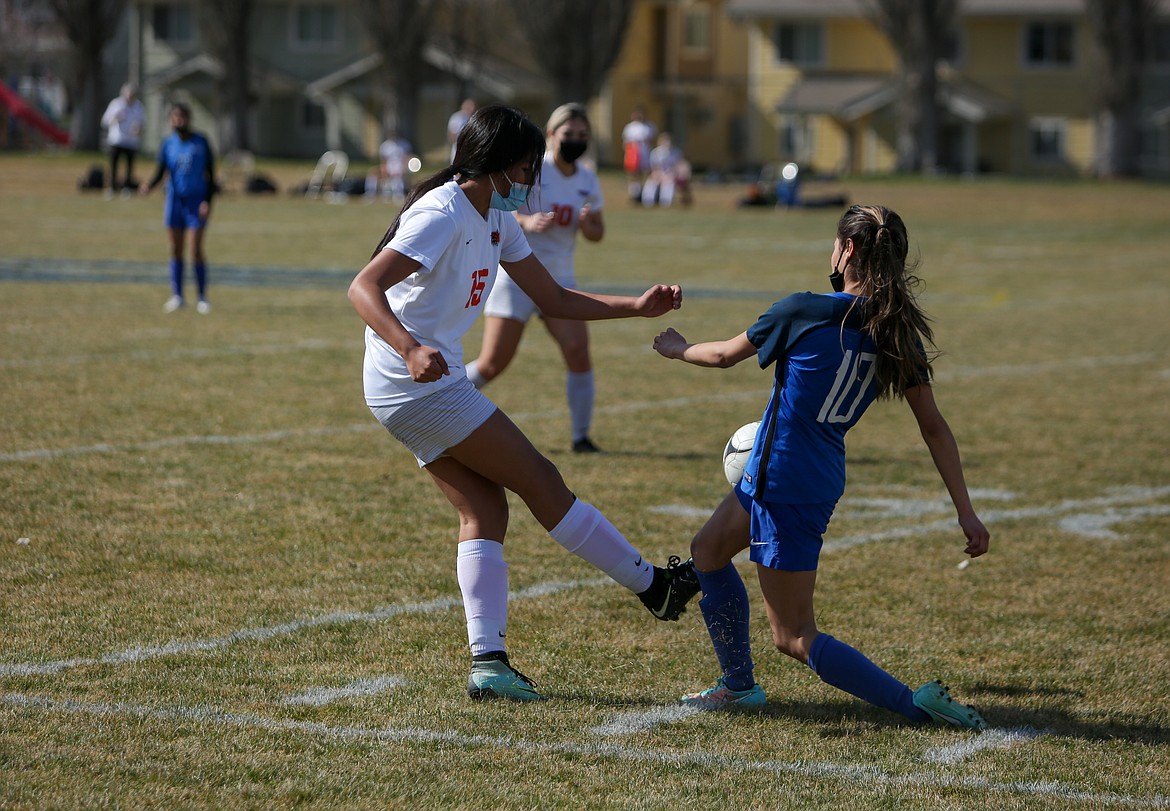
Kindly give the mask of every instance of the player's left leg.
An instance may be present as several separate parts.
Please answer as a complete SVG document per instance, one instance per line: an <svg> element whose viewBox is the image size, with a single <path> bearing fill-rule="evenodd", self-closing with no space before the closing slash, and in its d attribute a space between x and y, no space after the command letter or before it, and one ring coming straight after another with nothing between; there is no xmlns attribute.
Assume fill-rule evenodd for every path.
<svg viewBox="0 0 1170 811"><path fill-rule="evenodd" d="M818 631L813 613L813 595L817 571L784 571L760 565L758 571L761 589L772 630L773 643L779 651L807 665L826 683L870 703L900 714L916 722L930 721L928 714L915 706L910 689L852 647Z"/></svg>
<svg viewBox="0 0 1170 811"><path fill-rule="evenodd" d="M585 322L551 318L544 318L546 327L559 346L566 365L566 397L569 406L572 448L577 453L591 453L599 450L589 437L595 400L595 381L589 350L588 330Z"/></svg>
<svg viewBox="0 0 1170 811"><path fill-rule="evenodd" d="M208 277L206 258L204 251L204 238L207 224L197 218L195 222L189 228L192 258L197 288L198 299L197 308L198 312L205 314L211 310L207 299Z"/></svg>
<svg viewBox="0 0 1170 811"><path fill-rule="evenodd" d="M476 388L481 388L504 371L514 358L524 331L525 321L511 318L485 315L483 336L480 355L466 365L466 374Z"/></svg>

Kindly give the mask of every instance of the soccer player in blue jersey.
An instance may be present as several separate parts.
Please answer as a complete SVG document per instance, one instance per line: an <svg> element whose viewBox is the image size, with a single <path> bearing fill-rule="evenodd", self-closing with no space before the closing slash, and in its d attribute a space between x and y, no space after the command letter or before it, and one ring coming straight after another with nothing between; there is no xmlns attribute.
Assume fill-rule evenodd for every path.
<svg viewBox="0 0 1170 811"><path fill-rule="evenodd" d="M704 710L759 706L767 702L762 687L755 682L749 640L749 608L746 588L731 558L747 547L756 566L776 649L809 666L824 682L916 722L934 722L981 730L987 726L979 712L954 701L940 682L929 682L914 692L852 647L818 630L812 606L821 540L845 484L845 435L875 399L904 399L912 411L953 504L971 557L986 553L990 536L971 505L956 440L937 406L930 383L932 330L913 293L919 281L908 261L908 236L903 220L887 207L854 205L840 219L830 261L832 294L799 293L777 302L744 332L727 340L691 344L672 328L656 337L653 347L663 356L701 366L727 368L755 355L762 369L775 364L775 384L742 478L693 539L691 550L703 596L699 604L723 674L714 687L682 697L681 702Z"/></svg>
<svg viewBox="0 0 1170 811"><path fill-rule="evenodd" d="M171 108L170 121L173 131L160 145L155 172L152 178L141 185L140 194L147 195L162 179L164 174L169 174L163 221L168 230L171 251L170 272L172 295L163 308L169 313L183 307L184 244L189 231L198 298L196 310L203 315L211 311L207 297L207 269L203 246L204 234L210 214L211 201L216 189L213 152L206 137L190 129L191 111L185 104L177 103Z"/></svg>

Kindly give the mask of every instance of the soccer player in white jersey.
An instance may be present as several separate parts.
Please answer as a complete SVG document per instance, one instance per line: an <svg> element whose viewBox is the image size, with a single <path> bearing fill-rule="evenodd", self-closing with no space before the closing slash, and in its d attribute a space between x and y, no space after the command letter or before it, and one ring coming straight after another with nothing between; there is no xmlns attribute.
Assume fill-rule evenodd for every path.
<svg viewBox="0 0 1170 811"><path fill-rule="evenodd" d="M522 113L505 106L488 106L475 111L457 139L454 163L414 188L366 266L352 280L348 296L365 323L364 397L376 418L413 454L458 513L457 575L463 597L472 662L467 691L472 698L541 699L532 681L511 667L504 645L507 624L508 568L502 551L508 522L507 489L517 494L553 539L639 596L658 619L675 620L698 588L691 563L672 557L665 569L650 564L596 508L575 497L554 465L540 454L515 424L468 381L464 368L461 338L481 313L501 265L542 311L560 318L595 320L638 316L655 318L681 306L681 291L677 286L655 285L638 297L597 295L564 288L554 280L532 251L512 213L525 202L532 184L539 179L545 145L543 132Z"/></svg>
<svg viewBox="0 0 1170 811"><path fill-rule="evenodd" d="M601 241L605 230L602 215L604 200L597 175L578 160L588 147L591 127L584 106L570 102L555 109L546 125L547 146L538 187L515 215L534 253L561 287L575 287L574 256L578 233L591 242ZM478 358L467 364L467 376L478 389L503 372L514 357L527 322L535 313L540 315L563 355L566 366L566 394L570 415L571 449L577 453L593 453L599 450L589 437L596 391L585 322L551 317L541 313L534 302L506 272L501 272L486 302L483 344Z"/></svg>

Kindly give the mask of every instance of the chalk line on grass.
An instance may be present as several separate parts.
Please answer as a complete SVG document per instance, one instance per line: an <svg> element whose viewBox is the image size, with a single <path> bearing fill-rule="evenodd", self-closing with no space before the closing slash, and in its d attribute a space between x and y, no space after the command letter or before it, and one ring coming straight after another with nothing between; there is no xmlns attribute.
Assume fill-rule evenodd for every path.
<svg viewBox="0 0 1170 811"><path fill-rule="evenodd" d="M213 651L243 642L261 642L314 628L363 622L377 622L401 615L432 613L463 606L462 597L452 596L421 603L411 603L386 606L366 612L336 612L264 627L243 629L224 636L200 640L174 641L158 646L135 647L94 657L82 657L39 663L22 663L0 664L0 676L49 675L84 666L132 664L162 657ZM600 586L614 583L608 577L588 580L549 582L509 593L509 600L531 599L574 589Z"/></svg>
<svg viewBox="0 0 1170 811"><path fill-rule="evenodd" d="M344 741L369 741L387 743L442 743L470 749L487 748L544 755L563 755L666 766L762 773L782 778L791 776L897 788L959 790L1009 796L1051 798L1111 807L1170 809L1170 795L1138 796L1120 793L1092 791L1059 781L1024 781L1006 782L934 771L899 774L868 765L776 759L760 760L712 753L708 751L669 751L628 747L609 743L569 741L533 741L511 736L467 735L449 730L442 731L413 727L391 727L379 728L329 725L320 723L268 717L252 713L234 713L207 706L152 706L123 703L82 702L11 693L0 695L0 704L12 709L173 722L191 722L268 732L286 732Z"/></svg>
<svg viewBox="0 0 1170 811"><path fill-rule="evenodd" d="M1050 733L1030 727L1005 729L990 728L978 735L965 738L955 743L927 750L922 758L928 762L944 764L955 764L970 758L979 752L990 749L1007 749L1019 744L1034 740Z"/></svg>
<svg viewBox="0 0 1170 811"><path fill-rule="evenodd" d="M345 699L366 697L376 695L404 685L408 683L404 677L390 675L358 679L338 688L316 687L285 698L282 703L290 705L298 705L321 706Z"/></svg>
<svg viewBox="0 0 1170 811"><path fill-rule="evenodd" d="M697 714L701 711L693 707L678 704L658 707L647 710L625 712L616 714L606 719L604 723L587 730L592 734L603 737L614 737L642 732L664 724L672 723Z"/></svg>

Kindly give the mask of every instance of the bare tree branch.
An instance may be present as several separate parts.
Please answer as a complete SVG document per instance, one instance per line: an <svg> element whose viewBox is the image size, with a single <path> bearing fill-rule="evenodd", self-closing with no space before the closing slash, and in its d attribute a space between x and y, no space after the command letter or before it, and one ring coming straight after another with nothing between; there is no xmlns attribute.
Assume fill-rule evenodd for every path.
<svg viewBox="0 0 1170 811"><path fill-rule="evenodd" d="M620 51L634 4L632 0L514 0L517 18L527 37L536 59L553 80L556 93L555 104L572 101L587 102L597 95Z"/></svg>

